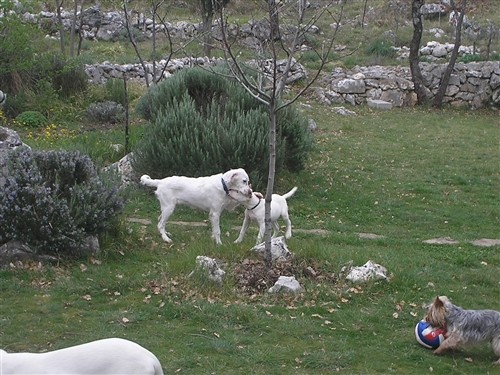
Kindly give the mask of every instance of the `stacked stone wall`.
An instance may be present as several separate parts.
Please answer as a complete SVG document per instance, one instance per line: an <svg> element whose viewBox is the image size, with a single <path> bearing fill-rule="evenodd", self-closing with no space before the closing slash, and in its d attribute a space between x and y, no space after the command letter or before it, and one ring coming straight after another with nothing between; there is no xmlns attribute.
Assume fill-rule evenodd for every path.
<svg viewBox="0 0 500 375"><path fill-rule="evenodd" d="M347 104L355 105L364 103L369 99L386 101L397 107L412 106L416 104L417 99L409 67L368 66L370 67L356 67L349 70L338 68L334 70L323 87L318 88L316 92L321 101L326 104ZM475 109L487 106L500 106L500 61L489 61L487 62L457 63L450 78L443 102L455 106L468 106ZM436 94L447 64L420 63L421 68L429 99L432 99Z"/></svg>

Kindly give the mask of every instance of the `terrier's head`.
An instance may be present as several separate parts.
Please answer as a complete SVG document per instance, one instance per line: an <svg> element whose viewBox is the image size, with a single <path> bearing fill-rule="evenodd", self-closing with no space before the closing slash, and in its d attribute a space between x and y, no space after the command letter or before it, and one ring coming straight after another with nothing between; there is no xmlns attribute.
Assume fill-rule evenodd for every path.
<svg viewBox="0 0 500 375"><path fill-rule="evenodd" d="M446 327L446 320L447 310L446 306L450 303L449 299L445 296L438 296L428 308L425 320L435 327L439 327L444 328Z"/></svg>

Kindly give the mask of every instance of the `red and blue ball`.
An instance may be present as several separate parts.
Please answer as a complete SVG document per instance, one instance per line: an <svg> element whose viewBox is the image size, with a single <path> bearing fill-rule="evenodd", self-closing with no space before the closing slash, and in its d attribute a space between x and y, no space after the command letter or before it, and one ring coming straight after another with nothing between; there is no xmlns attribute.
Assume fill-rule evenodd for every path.
<svg viewBox="0 0 500 375"><path fill-rule="evenodd" d="M430 349L434 349L438 348L445 338L445 329L438 327L434 327L428 322L424 320L420 320L417 324L415 328L415 335L418 342L423 346Z"/></svg>

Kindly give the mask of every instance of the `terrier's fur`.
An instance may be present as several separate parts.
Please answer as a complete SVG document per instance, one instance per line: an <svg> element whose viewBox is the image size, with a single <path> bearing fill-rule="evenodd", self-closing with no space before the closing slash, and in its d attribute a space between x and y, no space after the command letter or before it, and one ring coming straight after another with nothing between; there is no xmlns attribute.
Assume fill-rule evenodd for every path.
<svg viewBox="0 0 500 375"><path fill-rule="evenodd" d="M426 319L432 326L446 329L445 339L441 344L433 353L440 354L449 349L454 349L468 345L487 341L491 343L494 352L499 358L494 364L500 366L500 312L493 310L466 310L451 303L446 296L441 296L436 298L429 307L426 315Z"/></svg>

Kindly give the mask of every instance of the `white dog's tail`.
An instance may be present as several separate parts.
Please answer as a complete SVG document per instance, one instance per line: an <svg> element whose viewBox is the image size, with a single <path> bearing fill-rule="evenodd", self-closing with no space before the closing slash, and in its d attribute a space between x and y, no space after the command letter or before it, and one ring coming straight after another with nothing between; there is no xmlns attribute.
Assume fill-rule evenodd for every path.
<svg viewBox="0 0 500 375"><path fill-rule="evenodd" d="M289 192L281 196L286 199L287 199L294 195L295 191L296 193L297 187L293 187Z"/></svg>
<svg viewBox="0 0 500 375"><path fill-rule="evenodd" d="M142 175L140 179L141 184L148 186L155 187L157 187L159 183L160 180L152 179L151 179L149 175Z"/></svg>

